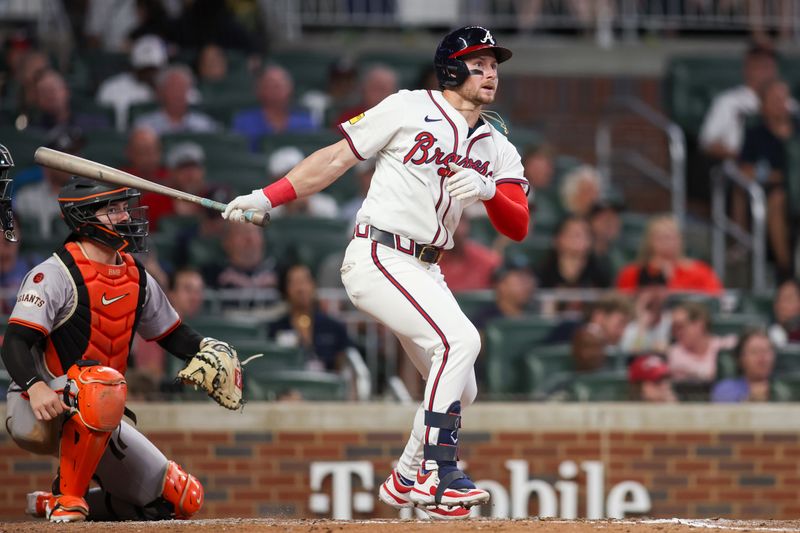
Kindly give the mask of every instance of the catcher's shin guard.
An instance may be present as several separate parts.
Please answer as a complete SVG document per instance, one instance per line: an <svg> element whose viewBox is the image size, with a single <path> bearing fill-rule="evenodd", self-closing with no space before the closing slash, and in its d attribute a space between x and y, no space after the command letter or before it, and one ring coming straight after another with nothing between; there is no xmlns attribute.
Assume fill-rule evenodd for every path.
<svg viewBox="0 0 800 533"><path fill-rule="evenodd" d="M55 504L47 516L53 521L59 509L70 511L73 518L78 509L83 508L88 514L88 507L83 499L92 477L103 454L113 431L119 424L123 416L126 394L126 383L123 376L116 370L87 361L79 361L67 371L68 382L65 391L73 407L73 414L64 424L61 438L58 494Z"/></svg>
<svg viewBox="0 0 800 533"><path fill-rule="evenodd" d="M179 519L188 519L202 508L204 493L203 488L199 480L190 474L186 473L178 464L173 461L169 461L166 469L162 497L173 505L174 509L174 518Z"/></svg>

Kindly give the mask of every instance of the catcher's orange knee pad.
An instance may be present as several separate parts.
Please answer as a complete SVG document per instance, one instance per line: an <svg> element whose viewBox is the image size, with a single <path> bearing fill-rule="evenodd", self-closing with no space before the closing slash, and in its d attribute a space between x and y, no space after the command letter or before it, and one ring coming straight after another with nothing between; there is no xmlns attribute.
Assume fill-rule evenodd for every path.
<svg viewBox="0 0 800 533"><path fill-rule="evenodd" d="M115 369L88 362L81 361L70 367L67 373L69 394L75 398L73 404L77 409L77 416L86 427L96 431L113 431L120 423L124 414L127 391L126 382L123 375Z"/></svg>
<svg viewBox="0 0 800 533"><path fill-rule="evenodd" d="M75 410L70 418L64 423L61 439L59 479L59 492L63 495L83 497L111 436L112 432L120 423L124 413L126 393L126 383L122 374L111 368L98 365L92 362L82 361L70 367L67 373L68 381L66 391Z"/></svg>
<svg viewBox="0 0 800 533"><path fill-rule="evenodd" d="M166 469L162 497L167 501L173 504L175 517L177 519L187 519L199 511L203 504L204 494L203 488L199 480L190 474L186 473L178 464L173 461L169 461Z"/></svg>

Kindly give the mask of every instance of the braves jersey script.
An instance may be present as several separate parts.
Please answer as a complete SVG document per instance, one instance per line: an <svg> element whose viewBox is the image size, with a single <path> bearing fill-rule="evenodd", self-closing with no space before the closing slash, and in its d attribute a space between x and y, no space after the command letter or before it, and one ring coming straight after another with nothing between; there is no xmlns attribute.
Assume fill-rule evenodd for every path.
<svg viewBox="0 0 800 533"><path fill-rule="evenodd" d="M489 123L485 122L469 135L469 127L464 117L446 101L441 92L426 90L407 91L403 90L388 97L375 107L341 124L339 128L356 156L361 160L376 156L376 167L367 196L357 215L357 223L370 225L417 241L449 249L453 247L453 234L464 208L477 200L460 201L450 196L445 189L446 179L451 173L449 163L473 169L498 183L518 183L528 193L528 183L524 176L520 157L515 147Z"/></svg>
<svg viewBox="0 0 800 533"><path fill-rule="evenodd" d="M76 302L76 288L67 268L55 254L32 269L26 276L18 292L17 301L8 321L27 325L41 331L49 333L66 321L75 310ZM137 330L145 339L156 339L178 324L180 318L155 280L148 272L146 282L146 293L143 308ZM106 300L104 295L103 305L113 305L122 298L118 296Z"/></svg>

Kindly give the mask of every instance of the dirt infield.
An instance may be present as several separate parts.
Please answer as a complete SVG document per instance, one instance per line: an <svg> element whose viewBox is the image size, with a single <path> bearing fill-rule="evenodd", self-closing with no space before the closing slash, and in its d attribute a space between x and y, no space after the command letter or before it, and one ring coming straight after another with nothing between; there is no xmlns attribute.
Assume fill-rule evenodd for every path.
<svg viewBox="0 0 800 533"><path fill-rule="evenodd" d="M513 520L476 519L463 522L438 522L411 520L380 520L358 521L250 519L219 519L211 520L107 523L49 524L43 521L6 522L0 524L0 532L30 533L39 532L67 533L82 532L107 532L123 533L144 532L161 533L238 532L247 533L255 532L322 533L353 533L394 532L401 530L405 533L432 532L441 533L479 531L507 533L525 532L544 533L581 533L598 530L608 533L683 533L703 531L710 532L800 532L800 521L735 521L716 519L704 520L690 519L652 520L605 520L593 521L585 520L535 519Z"/></svg>

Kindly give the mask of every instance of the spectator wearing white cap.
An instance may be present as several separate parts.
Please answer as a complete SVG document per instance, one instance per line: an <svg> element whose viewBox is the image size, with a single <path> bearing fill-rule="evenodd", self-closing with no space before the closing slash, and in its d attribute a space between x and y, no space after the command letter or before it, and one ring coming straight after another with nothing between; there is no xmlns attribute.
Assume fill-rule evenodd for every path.
<svg viewBox="0 0 800 533"><path fill-rule="evenodd" d="M317 193L308 197L277 207L270 211L270 216L274 218L296 215L302 215L323 218L337 218L339 214L338 206L334 198L324 193ZM274 151L269 158L267 168L272 183L282 178L296 165L304 159L304 154L299 148L292 146L287 146Z"/></svg>
<svg viewBox="0 0 800 533"><path fill-rule="evenodd" d="M150 102L155 101L155 83L158 72L166 65L168 60L166 46L162 39L154 35L147 35L137 39L131 50L130 56L131 70L113 76L104 81L98 89L97 98L98 103L114 107L116 115L116 127L119 132L127 129L129 107L134 104Z"/></svg>
<svg viewBox="0 0 800 533"><path fill-rule="evenodd" d="M143 126L150 127L160 135L174 133L188 132L195 133L212 133L217 131L221 128L213 119L204 113L190 109L191 100L190 96L194 89L194 78L190 69L184 65L175 65L164 70L158 76L156 83L160 109L141 116L135 122L136 126Z"/></svg>

